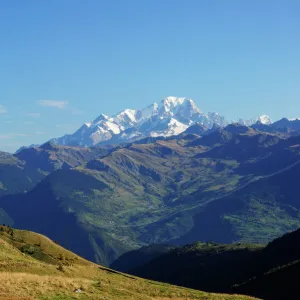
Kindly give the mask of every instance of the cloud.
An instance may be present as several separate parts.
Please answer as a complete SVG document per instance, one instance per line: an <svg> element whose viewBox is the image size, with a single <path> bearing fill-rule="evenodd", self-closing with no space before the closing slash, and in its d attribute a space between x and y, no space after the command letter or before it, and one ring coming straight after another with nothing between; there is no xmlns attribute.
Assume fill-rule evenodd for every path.
<svg viewBox="0 0 300 300"><path fill-rule="evenodd" d="M70 110L73 115L79 115L85 113L81 110L72 108Z"/></svg>
<svg viewBox="0 0 300 300"><path fill-rule="evenodd" d="M6 134L0 134L0 140L3 139L14 139L16 137L26 137L30 135L19 133L8 133Z"/></svg>
<svg viewBox="0 0 300 300"><path fill-rule="evenodd" d="M81 110L70 106L68 101L47 100L40 100L36 102L42 106L52 107L60 109L64 109L64 110L68 111L74 115L77 115L85 113ZM35 117L39 117L41 115L38 113L28 113L27 116Z"/></svg>
<svg viewBox="0 0 300 300"><path fill-rule="evenodd" d="M37 131L32 134L15 133L10 133L0 134L0 141L3 140L10 140L12 142L17 142L18 138L27 137L34 137L36 135L41 135L45 134L45 133L41 131Z"/></svg>
<svg viewBox="0 0 300 300"><path fill-rule="evenodd" d="M3 134L5 135L1 134L0 136L0 140L5 139L12 139L13 137L9 134Z"/></svg>
<svg viewBox="0 0 300 300"><path fill-rule="evenodd" d="M7 113L7 109L2 105L0 103L0 114L4 114Z"/></svg>
<svg viewBox="0 0 300 300"><path fill-rule="evenodd" d="M39 99L38 104L42 106L52 107L60 109L65 109L68 105L68 101L64 101L48 100L40 100Z"/></svg>
<svg viewBox="0 0 300 300"><path fill-rule="evenodd" d="M40 117L40 113L26 113L26 116L35 118L39 118Z"/></svg>

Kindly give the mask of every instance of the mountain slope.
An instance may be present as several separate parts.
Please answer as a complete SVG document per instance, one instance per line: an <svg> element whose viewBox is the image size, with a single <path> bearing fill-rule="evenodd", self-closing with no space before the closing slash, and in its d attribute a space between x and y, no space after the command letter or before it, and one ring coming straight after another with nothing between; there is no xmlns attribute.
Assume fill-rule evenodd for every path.
<svg viewBox="0 0 300 300"><path fill-rule="evenodd" d="M233 290L242 292L248 294L255 295L264 299L292 299L294 294L295 295L299 293L299 286L297 282L300 272L300 231L299 229L293 232L285 234L284 236L273 241L264 249L263 256L261 259L262 263L262 267L260 273L241 284L235 286ZM265 287L263 289L259 288L263 286Z"/></svg>
<svg viewBox="0 0 300 300"><path fill-rule="evenodd" d="M27 194L7 196L0 201L0 206L17 227L34 230L45 234L88 259L108 265L125 252L155 243L176 244L184 244L199 240L212 240L225 243L236 241L264 243L300 225L297 208L290 203L281 203L270 196L248 197L251 192L268 191L268 183L278 172L285 173L286 184L298 185L288 178L294 176L290 172L300 158L299 137L284 139L272 134L262 133L247 127L234 125L199 138L195 137L197 142L196 146L188 139L174 137L136 143L113 149L106 156L91 158L81 166L54 171ZM77 239L67 239L66 235L78 235ZM64 233L55 228L66 228ZM249 213L254 218L255 222L248 218ZM262 184L258 189L255 184Z"/></svg>
<svg viewBox="0 0 300 300"><path fill-rule="evenodd" d="M226 292L236 292L251 295L265 299L294 299L295 295L299 294L300 289L297 280L300 274L300 229L272 241L266 246L240 244L226 245L211 243L201 243L199 242L179 248L174 249L152 260L129 271L129 273L151 279L172 283L178 285L211 291Z"/></svg>
<svg viewBox="0 0 300 300"><path fill-rule="evenodd" d="M282 118L282 119L277 121L272 124L272 127L278 129L286 129L284 130L289 131L293 130L296 131L300 131L300 120L298 119L296 119L290 120L286 118Z"/></svg>
<svg viewBox="0 0 300 300"><path fill-rule="evenodd" d="M27 192L34 188L37 184L53 171L61 169L69 169L86 164L89 160L106 156L112 150L96 147L98 148L75 148L59 146L49 143L47 143L39 147L26 148L13 155L5 152L0 152L0 198L6 195L18 194L22 194ZM13 221L2 208L0 210L0 221L3 223L12 225Z"/></svg>
<svg viewBox="0 0 300 300"><path fill-rule="evenodd" d="M261 172L267 171L267 175L260 176L244 185L236 191L213 202L209 203L203 211L194 215L194 229L180 238L177 242L185 244L190 243L196 240L212 240L220 242L239 241L259 243L263 243L271 240L288 231L294 230L300 226L299 220L300 212L300 208L297 196L299 192L299 179L300 165L299 156L295 156L294 164L289 160L292 156L287 153L281 153L282 146L271 156L267 157L265 162L250 164L256 172L259 165ZM288 163L286 168L282 168L282 164L286 159ZM272 168L280 166L279 170L276 171ZM210 227L210 231L203 230ZM220 231L216 229L220 227Z"/></svg>
<svg viewBox="0 0 300 300"><path fill-rule="evenodd" d="M59 169L70 169L85 164L90 160L103 157L109 154L111 150L97 147L91 148L78 148L54 145L55 144L47 143L39 147L26 148L13 155L5 152L0 152L0 198L4 195L22 193L32 189L35 185L52 172Z"/></svg>
<svg viewBox="0 0 300 300"><path fill-rule="evenodd" d="M4 226L0 226L0 278L1 282L0 293L1 299L80 299L159 299L157 300L168 299L231 299L236 300L241 299L251 299L245 296L223 295L210 294L149 281L126 275L94 264L79 257L73 253L64 249L44 236L28 231L21 231Z"/></svg>
<svg viewBox="0 0 300 300"><path fill-rule="evenodd" d="M137 250L130 251L124 254L111 264L110 266L112 269L127 273L129 271L136 268L137 267L143 265L164 254L176 248L175 246L159 244L153 244L155 245L151 245L143 247Z"/></svg>
<svg viewBox="0 0 300 300"><path fill-rule="evenodd" d="M43 173L31 166L29 166L23 161L12 155L8 153L0 152L0 198L4 195L19 193L32 189L38 181L45 177Z"/></svg>
<svg viewBox="0 0 300 300"><path fill-rule="evenodd" d="M129 273L145 278L158 280L164 282L171 282L176 285L189 287L197 289L203 289L210 292L230 292L233 285L246 280L253 274L251 269L249 270L251 263L255 263L256 252L260 252L263 247L258 245L240 244L221 244L196 242L170 251L144 264L130 270Z"/></svg>
<svg viewBox="0 0 300 300"><path fill-rule="evenodd" d="M90 260L106 262L114 259L121 250L124 251L131 248L117 241L115 246L102 236L101 230L95 230L92 225L85 222L75 212L80 213L80 208L85 204L80 201L68 203L62 201L68 198L68 193L72 197L77 198L76 191L72 192L73 185L80 189L82 186L82 191L92 189L102 190L106 185L94 179L89 177L83 173L72 170L59 170L49 176L39 184L36 188L24 195L9 196L2 199L2 206L9 214L13 221L13 225L17 227L39 232L46 235L80 255ZM57 179L57 183L52 181ZM97 244L99 238L100 242ZM105 241L104 245L102 241Z"/></svg>
<svg viewBox="0 0 300 300"><path fill-rule="evenodd" d="M90 160L103 157L109 154L111 151L110 149L97 147L85 148L62 146L48 142L38 147L34 147L22 150L13 156L23 161L29 166L34 169L38 169L47 174L59 169L69 169L77 167L85 164Z"/></svg>

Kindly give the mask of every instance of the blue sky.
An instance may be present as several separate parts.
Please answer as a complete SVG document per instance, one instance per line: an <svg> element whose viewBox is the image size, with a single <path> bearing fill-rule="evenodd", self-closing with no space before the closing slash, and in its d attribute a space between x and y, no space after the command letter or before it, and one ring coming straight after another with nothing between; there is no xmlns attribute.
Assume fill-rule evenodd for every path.
<svg viewBox="0 0 300 300"><path fill-rule="evenodd" d="M247 118L266 113L276 120L283 116L294 117L300 116L299 92L300 88L300 2L296 0L238 0L110 0L53 0L49 1L29 0L11 0L0 2L0 53L1 57L0 74L1 85L0 94L0 150L13 151L22 145L44 142L50 138L72 132L85 122L95 118L99 113L113 114L125 108L141 108L168 95L192 97L203 112L217 111L230 119L241 117Z"/></svg>

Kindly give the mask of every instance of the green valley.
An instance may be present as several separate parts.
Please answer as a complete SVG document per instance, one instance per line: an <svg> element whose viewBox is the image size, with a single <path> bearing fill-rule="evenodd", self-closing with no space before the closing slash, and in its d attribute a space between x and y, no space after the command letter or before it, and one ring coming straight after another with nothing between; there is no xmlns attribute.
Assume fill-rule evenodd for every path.
<svg viewBox="0 0 300 300"><path fill-rule="evenodd" d="M47 144L39 148L22 150L17 156L25 161L27 165L38 164L48 175L31 190L24 194L16 194L3 197L0 202L4 217L2 223L9 219L14 226L39 232L59 241L64 246L93 261L108 265L125 252L154 243L181 245L197 240L227 243L238 242L265 243L300 226L299 208L283 190L278 195L278 177L286 178L286 190L298 187L292 180L297 176L300 149L296 146L300 143L299 137L283 137L279 134L262 132L245 126L231 125L223 129L218 129L207 135L187 134L165 139L146 140L109 149L105 148L77 148L58 146ZM39 158L30 160L30 151Z"/></svg>

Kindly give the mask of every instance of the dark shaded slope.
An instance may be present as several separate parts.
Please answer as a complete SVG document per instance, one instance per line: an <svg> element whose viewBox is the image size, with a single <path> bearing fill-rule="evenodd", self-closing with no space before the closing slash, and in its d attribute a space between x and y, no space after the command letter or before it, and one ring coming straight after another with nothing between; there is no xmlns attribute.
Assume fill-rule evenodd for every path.
<svg viewBox="0 0 300 300"><path fill-rule="evenodd" d="M175 248L174 246L166 245L162 245L156 244L158 245L152 245L143 247L137 250L134 250L126 253L121 256L115 261L110 265L111 268L122 272L127 272L139 266L143 265L160 256L165 253L166 253Z"/></svg>
<svg viewBox="0 0 300 300"><path fill-rule="evenodd" d="M197 289L202 289L211 292L229 292L231 286L235 283L248 279L253 273L251 266L255 261L255 253L262 248L258 246L246 245L231 245L208 243L201 243L199 242L173 250L161 256L142 266L130 270L130 273L138 276L164 282L172 282L173 284Z"/></svg>
<svg viewBox="0 0 300 300"><path fill-rule="evenodd" d="M246 294L265 299L296 299L294 296L299 294L300 288L297 283L300 273L300 229L273 241L265 247L260 246L240 244L226 245L211 243L196 243L175 249L152 260L144 265L131 269L130 274L183 286L213 292L225 292Z"/></svg>
<svg viewBox="0 0 300 300"><path fill-rule="evenodd" d="M20 228L38 232L48 236L52 239L58 241L60 244L69 249L73 249L76 253L89 259L95 259L89 245L88 237L78 225L75 215L63 211L63 210L60 206L60 201L56 197L52 189L50 182L44 181L30 192L19 198L18 195L9 196L2 199L1 204L2 207L14 221L14 226Z"/></svg>
<svg viewBox="0 0 300 300"><path fill-rule="evenodd" d="M285 266L281 266L262 275L254 278L245 283L234 288L233 291L236 293L248 295L254 295L261 299L270 300L297 299L300 292L299 284L300 266L300 262L298 261Z"/></svg>
<svg viewBox="0 0 300 300"><path fill-rule="evenodd" d="M300 274L300 230L297 230L273 241L265 248L257 263L259 272L256 272L255 276L243 283L236 285L233 289L234 292L252 295L268 300L269 299L296 299L300 292L300 288L298 282Z"/></svg>

